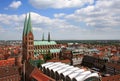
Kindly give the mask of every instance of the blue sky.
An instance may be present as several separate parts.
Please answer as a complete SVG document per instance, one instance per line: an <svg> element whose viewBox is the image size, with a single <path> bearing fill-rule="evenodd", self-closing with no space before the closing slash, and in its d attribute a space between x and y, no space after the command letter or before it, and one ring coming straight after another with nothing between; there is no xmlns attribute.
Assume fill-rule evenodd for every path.
<svg viewBox="0 0 120 81"><path fill-rule="evenodd" d="M31 14L33 31L34 35L34 39L39 40L41 40L42 36L42 33L46 34L45 35L46 40L48 32L51 32L51 38L54 40L70 39L73 40L87 40L92 39L94 40L99 39L103 40L104 39L120 39L120 14L120 0L0 0L0 40L21 40L22 38L23 25L24 23L25 15L29 13L30 12Z"/></svg>

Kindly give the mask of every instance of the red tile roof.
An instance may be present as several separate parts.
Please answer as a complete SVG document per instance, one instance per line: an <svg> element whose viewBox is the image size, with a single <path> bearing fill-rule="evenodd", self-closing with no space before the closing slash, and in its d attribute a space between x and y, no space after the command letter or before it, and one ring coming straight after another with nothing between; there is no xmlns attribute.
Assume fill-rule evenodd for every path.
<svg viewBox="0 0 120 81"><path fill-rule="evenodd" d="M120 58L120 57L116 56L112 56L111 59L111 60L118 61Z"/></svg>
<svg viewBox="0 0 120 81"><path fill-rule="evenodd" d="M0 66L5 66L14 65L15 63L15 58L10 58L6 60L0 60Z"/></svg>
<svg viewBox="0 0 120 81"><path fill-rule="evenodd" d="M42 73L38 68L34 68L34 69L30 76L31 77L37 80L38 81L55 81L55 80Z"/></svg>
<svg viewBox="0 0 120 81"><path fill-rule="evenodd" d="M118 75L110 76L106 77L102 77L101 80L102 81L120 81L120 74Z"/></svg>

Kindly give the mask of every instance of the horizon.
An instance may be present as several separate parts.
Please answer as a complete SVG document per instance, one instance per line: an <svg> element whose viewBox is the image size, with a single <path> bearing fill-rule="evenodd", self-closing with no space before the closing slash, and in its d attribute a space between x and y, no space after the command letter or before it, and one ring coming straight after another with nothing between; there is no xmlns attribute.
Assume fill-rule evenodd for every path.
<svg viewBox="0 0 120 81"><path fill-rule="evenodd" d="M73 0L59 0L55 1L51 0L26 0L28 1L22 0L8 0L10 1L1 0L0 7L0 40L22 40L23 27L25 18L25 15L29 13L30 11L31 15L32 27L33 28L34 40L41 40L42 38L42 34L44 33L46 39L49 31L51 34L51 39L54 40L120 40L120 15L120 9L119 11L120 5L120 0Z"/></svg>

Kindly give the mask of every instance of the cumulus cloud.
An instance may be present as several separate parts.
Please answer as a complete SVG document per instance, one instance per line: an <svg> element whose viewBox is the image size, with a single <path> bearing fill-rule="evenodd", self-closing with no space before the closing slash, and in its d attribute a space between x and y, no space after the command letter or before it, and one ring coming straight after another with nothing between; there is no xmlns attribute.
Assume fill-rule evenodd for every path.
<svg viewBox="0 0 120 81"><path fill-rule="evenodd" d="M0 32L5 32L5 29L2 29L4 28L0 26Z"/></svg>
<svg viewBox="0 0 120 81"><path fill-rule="evenodd" d="M19 8L22 4L21 1L13 1L9 6L10 8L15 9Z"/></svg>
<svg viewBox="0 0 120 81"><path fill-rule="evenodd" d="M29 1L33 7L34 6L36 8L59 8L57 9L64 8L70 8L77 7L81 7L86 4L93 4L94 2L94 0L29 0Z"/></svg>
<svg viewBox="0 0 120 81"><path fill-rule="evenodd" d="M42 28L34 27L33 30L36 31L42 31Z"/></svg>
<svg viewBox="0 0 120 81"><path fill-rule="evenodd" d="M36 13L32 12L31 11L31 15L33 26L38 27L40 27L44 29L51 30L55 30L59 31L57 30L69 29L67 30L73 29L77 29L77 27L73 25L68 22L64 21L66 20L55 19L51 19L48 17L42 16Z"/></svg>
<svg viewBox="0 0 120 81"><path fill-rule="evenodd" d="M55 19L56 18L60 18L65 16L67 14L61 13L57 14L54 14Z"/></svg>
<svg viewBox="0 0 120 81"><path fill-rule="evenodd" d="M31 12L31 18L33 30L34 34L36 38L36 39L40 36L38 35L42 33L40 32L45 32L45 33L49 32L49 31L53 33L54 36L53 36L56 40L56 38L60 38L61 36L65 36L65 34L68 38L69 32L70 34L73 30L78 32L83 31L85 30L81 29L78 27L64 20L58 19L54 18L56 19L52 19L48 17L46 17L34 12ZM8 30L9 32L9 35L5 37L7 38L10 34L11 35L10 33L13 33L13 31L18 31L14 36L19 34L19 36L22 35L23 28L23 24L25 19L26 14L18 15L14 15L0 14L0 25L4 27L7 27L5 28L10 30ZM15 38L17 37L12 37Z"/></svg>
<svg viewBox="0 0 120 81"><path fill-rule="evenodd" d="M77 22L85 22L87 26L94 27L102 29L103 28L107 28L111 27L110 28L112 27L112 29L116 27L119 27L120 23L120 14L119 16L120 12L120 0L97 0L95 5L90 5L84 8L79 9L74 12L75 13L66 16L65 18L69 20L75 20Z"/></svg>
<svg viewBox="0 0 120 81"><path fill-rule="evenodd" d="M64 30L68 31L72 31L73 29L76 30L77 30L78 27L73 25L68 22L67 22L64 20L56 19L52 19L48 17L42 16L36 13L32 12L31 13L31 18L33 29L33 30L38 31L64 31ZM0 24L5 26L9 28L12 28L16 30L22 30L23 29L23 25L25 17L26 14L18 15L14 15L0 14Z"/></svg>

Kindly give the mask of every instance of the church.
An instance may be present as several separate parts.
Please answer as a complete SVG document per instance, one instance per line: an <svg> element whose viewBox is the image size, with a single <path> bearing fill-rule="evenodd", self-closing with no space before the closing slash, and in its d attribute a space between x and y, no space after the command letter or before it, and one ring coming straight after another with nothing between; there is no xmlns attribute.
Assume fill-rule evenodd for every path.
<svg viewBox="0 0 120 81"><path fill-rule="evenodd" d="M48 59L50 58L55 59L59 59L59 57L60 49L61 45L56 43L56 42L50 39L50 31L48 34L48 40L46 40L44 39L44 35L43 33L42 40L34 40L34 36L32 28L31 17L31 16L30 12L28 16L26 15L24 23L24 26L22 38L22 48L23 60L21 61L25 62L23 61L28 61L32 63L32 65L36 65L35 66L42 60L47 60L46 56L49 55L50 57Z"/></svg>

